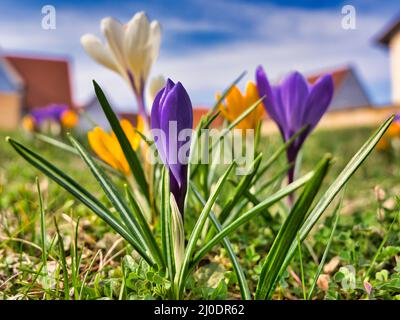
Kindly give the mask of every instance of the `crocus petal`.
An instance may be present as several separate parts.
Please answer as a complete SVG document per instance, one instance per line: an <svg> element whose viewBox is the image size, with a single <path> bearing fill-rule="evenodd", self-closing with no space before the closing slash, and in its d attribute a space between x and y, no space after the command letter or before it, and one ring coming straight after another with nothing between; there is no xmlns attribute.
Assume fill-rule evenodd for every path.
<svg viewBox="0 0 400 320"><path fill-rule="evenodd" d="M226 102L227 110L231 115L232 120L236 119L239 116L246 110L245 101L241 92L237 86L233 86L229 92L226 97Z"/></svg>
<svg viewBox="0 0 400 320"><path fill-rule="evenodd" d="M285 141L287 141L290 137L290 135L287 122L286 117L284 114L284 109L282 101L281 92L281 88L278 86L276 86L272 88L272 97L274 108L272 109L278 117L279 121L276 121L274 117L273 117L271 113L269 113L272 119L274 120L278 127Z"/></svg>
<svg viewBox="0 0 400 320"><path fill-rule="evenodd" d="M131 122L126 119L122 119L120 122L122 128L130 143L133 150L137 150L138 146L139 148L140 140L140 136L135 130L135 129L131 123Z"/></svg>
<svg viewBox="0 0 400 320"><path fill-rule="evenodd" d="M160 25L158 21L153 21L150 25L150 34L148 39L146 56L145 57L145 63L143 66L142 76L144 80L145 81L146 81L150 72L152 66L158 57L160 48L161 40L161 29Z"/></svg>
<svg viewBox="0 0 400 320"><path fill-rule="evenodd" d="M193 123L193 113L191 101L186 91L179 81L176 85L169 78L164 88L157 95L153 103L151 115L151 127L155 135L154 129L161 130L164 134L163 139L154 137L157 149L162 160L169 170L170 180L170 189L175 198L181 214L183 215L184 204L187 188L187 182L188 154L181 155L183 146L187 147L186 142L190 145L191 131L187 132L188 136L182 137L182 130L188 129L192 129ZM172 132L172 120L176 126L176 132ZM180 141L184 139L185 137L187 141Z"/></svg>
<svg viewBox="0 0 400 320"><path fill-rule="evenodd" d="M304 117L302 121L303 123L310 124L311 129L315 127L323 115L327 110L332 99L334 90L334 85L333 80L331 75L327 74L319 78L314 85L311 86L310 93L308 99L306 103L307 107L303 116Z"/></svg>
<svg viewBox="0 0 400 320"><path fill-rule="evenodd" d="M103 43L95 36L90 34L86 34L81 37L81 43L86 52L96 61L106 67L118 73L121 72L117 66L114 61L110 51L107 46L106 48Z"/></svg>
<svg viewBox="0 0 400 320"><path fill-rule="evenodd" d="M254 129L262 118L264 108L263 103L261 103L243 120L246 120L247 124L248 124L246 128L250 129ZM245 102L245 106L246 105L248 109L250 107L260 99L257 88L256 84L250 81L247 84L246 89L246 93L244 98Z"/></svg>
<svg viewBox="0 0 400 320"><path fill-rule="evenodd" d="M100 40L91 35L86 35L82 37L81 42L85 49L91 57L101 64L119 73L129 85L134 92L137 102L140 115L141 114L147 119L147 114L144 101L146 82L153 64L157 58L159 53L161 38L161 31L160 24L156 21L149 22L148 18L144 12L137 12L125 26L118 21L110 17L102 19L101 24L101 29L107 41L107 45L103 45Z"/></svg>
<svg viewBox="0 0 400 320"><path fill-rule="evenodd" d="M110 17L108 17L101 20L101 28L103 33L106 38L111 52L113 56L115 61L118 63L120 70L125 70L126 74L127 65L123 49L124 47L124 28L122 24L118 21Z"/></svg>
<svg viewBox="0 0 400 320"><path fill-rule="evenodd" d="M149 42L151 45L151 50L149 55L151 58L153 63L158 57L161 43L161 28L160 23L156 20L155 20L151 22L150 27L150 33Z"/></svg>
<svg viewBox="0 0 400 320"><path fill-rule="evenodd" d="M88 132L88 140L90 145L92 149L97 155L98 157L111 166L116 169L120 168L119 167L118 161L114 158L113 154L109 151L104 142L104 140L105 136L109 136L99 127L95 127L93 130Z"/></svg>
<svg viewBox="0 0 400 320"><path fill-rule="evenodd" d="M165 78L161 75L158 75L150 80L147 92L146 103L149 113L151 113L151 108L155 98L159 91L165 86L166 82Z"/></svg>
<svg viewBox="0 0 400 320"><path fill-rule="evenodd" d="M258 92L260 97L264 97L263 104L267 112L276 123L277 123L278 127L282 127L286 120L284 116L284 111L281 105L276 105L275 97L279 97L278 89L273 92L273 89L270 84L266 74L260 65L256 70L256 80Z"/></svg>
<svg viewBox="0 0 400 320"><path fill-rule="evenodd" d="M146 49L147 44L149 35L149 23L147 18L144 12L139 12L134 15L134 17L128 22L124 38L124 52L127 59L128 64L133 74L136 88L139 88L142 80L142 70L145 63L146 55L147 54Z"/></svg>
<svg viewBox="0 0 400 320"><path fill-rule="evenodd" d="M172 121L176 121L176 128L177 136L183 130L192 128L193 124L193 118L191 101L186 91L179 81L168 93L164 101L162 111L161 109L160 125L165 134L168 148L166 150L167 160L171 171L180 186L182 185L184 172L183 174L182 169L183 167L179 161L178 156L179 150L187 141L178 141L178 137L170 136L170 126Z"/></svg>
<svg viewBox="0 0 400 320"><path fill-rule="evenodd" d="M293 72L285 79L281 85L281 93L282 103L284 108L287 124L290 130L294 133L299 130L302 126L302 120L303 116L306 111L307 104L306 104L309 91L307 82L302 75L298 72Z"/></svg>
<svg viewBox="0 0 400 320"><path fill-rule="evenodd" d="M153 106L152 106L150 122L151 122L151 128L154 129L160 130L160 107L161 109L160 103L161 99L164 94L166 90L166 86L157 94L153 102ZM158 153L163 163L167 163L167 159L165 151L166 149L166 142L164 141L160 141L160 139L162 140L166 140L162 138L164 137L157 137L159 138L154 138L156 146L157 146Z"/></svg>
<svg viewBox="0 0 400 320"><path fill-rule="evenodd" d="M22 120L22 124L25 130L29 131L30 132L34 131L36 124L35 126L35 121L33 117L30 115L25 115Z"/></svg>

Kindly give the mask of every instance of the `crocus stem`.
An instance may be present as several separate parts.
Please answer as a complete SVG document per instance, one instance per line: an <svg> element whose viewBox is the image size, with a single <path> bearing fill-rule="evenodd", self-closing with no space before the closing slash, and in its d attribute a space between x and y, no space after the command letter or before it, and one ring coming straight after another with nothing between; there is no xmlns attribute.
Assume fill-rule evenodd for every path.
<svg viewBox="0 0 400 320"><path fill-rule="evenodd" d="M138 106L139 112L139 113L147 122L148 124L149 119L147 114L143 97L143 96L142 92L141 94L135 94Z"/></svg>
<svg viewBox="0 0 400 320"><path fill-rule="evenodd" d="M136 87L133 75L129 71L127 72L130 84L135 95L138 107L138 111L142 118L146 120L147 123L149 123L149 119L146 111L144 99L144 84L142 80L139 88Z"/></svg>
<svg viewBox="0 0 400 320"><path fill-rule="evenodd" d="M294 166L290 168L288 172L288 184L291 184L294 180ZM295 194L294 193L290 193L288 198L289 206L292 207L293 207L295 198Z"/></svg>

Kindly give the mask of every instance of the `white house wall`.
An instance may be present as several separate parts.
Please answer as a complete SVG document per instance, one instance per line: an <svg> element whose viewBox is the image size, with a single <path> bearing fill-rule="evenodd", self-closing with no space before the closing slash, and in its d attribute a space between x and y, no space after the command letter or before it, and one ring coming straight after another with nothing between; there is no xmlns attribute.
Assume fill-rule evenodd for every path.
<svg viewBox="0 0 400 320"><path fill-rule="evenodd" d="M365 106L369 106L370 102L368 97L355 75L351 71L343 81L339 88L336 91L333 98L331 103L330 110L336 110L357 107Z"/></svg>

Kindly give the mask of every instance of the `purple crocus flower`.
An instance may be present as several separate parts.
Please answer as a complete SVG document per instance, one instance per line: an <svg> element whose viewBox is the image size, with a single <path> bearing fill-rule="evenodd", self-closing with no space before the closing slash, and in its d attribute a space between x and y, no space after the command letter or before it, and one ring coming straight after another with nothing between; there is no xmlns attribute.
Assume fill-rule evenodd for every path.
<svg viewBox="0 0 400 320"><path fill-rule="evenodd" d="M265 73L260 65L256 71L256 79L259 96L266 96L263 102L267 112L277 125L285 142L289 140L294 134L304 127L308 125L307 129L291 144L287 150L287 158L289 163L295 163L298 153L308 135L316 126L327 109L333 97L334 87L332 76L328 74L322 76L313 84L309 84L303 76L298 72L292 72L284 79L280 85L271 86ZM288 177L289 183L294 180L294 166L288 171Z"/></svg>
<svg viewBox="0 0 400 320"><path fill-rule="evenodd" d="M67 129L74 127L78 121L78 116L76 112L64 104L51 104L44 107L35 109L23 117L22 124L27 131L32 131L40 129L43 124L47 122L56 123Z"/></svg>
<svg viewBox="0 0 400 320"><path fill-rule="evenodd" d="M50 121L60 122L62 117L63 113L71 109L66 105L51 104L45 107L35 109L31 111L30 115L33 119L35 122L35 124L39 126L45 121L52 120Z"/></svg>
<svg viewBox="0 0 400 320"><path fill-rule="evenodd" d="M168 78L166 85L157 95L154 100L151 112L151 127L157 149L161 159L168 168L170 176L170 190L174 196L179 209L183 216L184 203L187 189L187 172L190 147L191 131L193 124L193 114L192 105L188 94L183 86L180 82L175 83Z"/></svg>

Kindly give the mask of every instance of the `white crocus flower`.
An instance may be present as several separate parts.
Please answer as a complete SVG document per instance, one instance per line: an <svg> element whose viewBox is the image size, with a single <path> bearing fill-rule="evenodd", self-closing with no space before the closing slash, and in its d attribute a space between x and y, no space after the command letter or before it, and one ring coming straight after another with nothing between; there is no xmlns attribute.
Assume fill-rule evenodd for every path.
<svg viewBox="0 0 400 320"><path fill-rule="evenodd" d="M161 38L161 33L160 24L155 20L150 23L144 12L137 12L128 23L124 25L115 19L108 17L101 20L101 29L106 39L106 45L100 39L91 34L86 34L81 37L81 43L87 53L96 61L106 67L120 74L129 84L132 88L136 96L139 107L139 112L143 115L147 115L144 105L144 89L151 67L157 58L159 53Z"/></svg>
<svg viewBox="0 0 400 320"><path fill-rule="evenodd" d="M159 91L165 86L166 82L165 78L161 75L157 75L159 76L154 77L149 81L149 85L147 89L146 98L146 104L148 113L150 114L151 112L152 105L155 98Z"/></svg>

